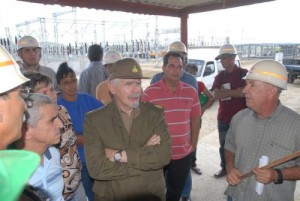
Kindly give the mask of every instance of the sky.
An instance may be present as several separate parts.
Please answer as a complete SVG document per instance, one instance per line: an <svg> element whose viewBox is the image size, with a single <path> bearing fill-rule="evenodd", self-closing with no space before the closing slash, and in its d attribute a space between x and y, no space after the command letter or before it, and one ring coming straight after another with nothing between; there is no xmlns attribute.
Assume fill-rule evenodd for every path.
<svg viewBox="0 0 300 201"><path fill-rule="evenodd" d="M132 14L129 13L80 8L76 8L76 15L70 7L48 6L24 2L19 2L15 0L7 0L1 1L0 14L0 38L6 37L8 31L12 36L29 34L40 36L41 25L35 21L39 18L46 18L45 38L49 40L55 41L54 30L57 30L59 40L65 42L90 40L115 42L120 41L126 41L143 39L147 38L150 41L155 39L155 28L161 29L170 29L179 28L180 24L180 18ZM188 24L189 40L196 42L203 41L223 41L225 37L229 37L231 42L236 43L300 43L300 29L298 16L300 5L300 0L276 0L278 1L264 3L236 8L193 14L189 15ZM159 34L159 41L167 43L180 39L179 33L172 34ZM59 22L55 23L53 19L53 13L66 13L58 16ZM28 26L23 25L26 21L31 22ZM23 24L17 28L16 24Z"/></svg>

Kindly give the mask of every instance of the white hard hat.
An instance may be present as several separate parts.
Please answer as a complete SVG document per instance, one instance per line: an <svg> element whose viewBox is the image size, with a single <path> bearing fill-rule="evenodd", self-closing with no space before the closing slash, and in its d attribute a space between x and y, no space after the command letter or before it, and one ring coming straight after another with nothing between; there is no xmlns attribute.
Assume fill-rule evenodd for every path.
<svg viewBox="0 0 300 201"><path fill-rule="evenodd" d="M105 52L104 56L103 57L103 65L110 64L117 62L117 61L122 59L122 56L118 51L112 50L110 51Z"/></svg>
<svg viewBox="0 0 300 201"><path fill-rule="evenodd" d="M283 89L287 89L287 82L288 78L287 76L288 74L285 67L280 63L274 60L261 60L253 65L246 77L247 80L256 80L265 82L276 86Z"/></svg>
<svg viewBox="0 0 300 201"><path fill-rule="evenodd" d="M17 49L20 50L21 48L28 47L36 47L41 48L38 42L34 37L30 36L25 36L21 38L20 38L17 43Z"/></svg>
<svg viewBox="0 0 300 201"><path fill-rule="evenodd" d="M232 44L226 44L222 46L221 46L219 50L219 55L214 59L218 60L220 59L222 55L236 55L237 53L236 49L235 48Z"/></svg>
<svg viewBox="0 0 300 201"><path fill-rule="evenodd" d="M18 65L8 52L6 51L4 47L0 45L0 93L3 93L12 89L30 80L28 79L21 74L19 65Z"/></svg>
<svg viewBox="0 0 300 201"><path fill-rule="evenodd" d="M187 51L185 44L179 41L178 41L171 43L168 48L168 51L166 52L174 52L185 53L186 55Z"/></svg>

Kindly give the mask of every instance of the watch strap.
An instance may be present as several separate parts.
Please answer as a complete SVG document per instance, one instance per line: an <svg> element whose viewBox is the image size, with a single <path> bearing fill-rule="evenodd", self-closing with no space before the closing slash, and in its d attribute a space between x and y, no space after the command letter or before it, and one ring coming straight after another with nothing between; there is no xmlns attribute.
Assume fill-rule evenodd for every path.
<svg viewBox="0 0 300 201"><path fill-rule="evenodd" d="M274 169L277 173L277 178L274 182L274 184L282 184L283 182L283 175L281 170L279 169Z"/></svg>
<svg viewBox="0 0 300 201"><path fill-rule="evenodd" d="M123 150L117 150L117 151L114 156L114 161L116 162L120 162L121 161L122 153L121 155L122 151ZM118 158L115 156L117 155L121 156Z"/></svg>

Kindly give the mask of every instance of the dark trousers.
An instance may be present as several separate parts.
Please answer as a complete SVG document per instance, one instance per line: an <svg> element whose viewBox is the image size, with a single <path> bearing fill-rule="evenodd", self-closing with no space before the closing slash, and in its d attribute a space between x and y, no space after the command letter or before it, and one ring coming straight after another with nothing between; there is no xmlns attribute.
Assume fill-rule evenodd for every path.
<svg viewBox="0 0 300 201"><path fill-rule="evenodd" d="M166 201L179 201L181 197L181 194L188 176L190 171L191 163L192 153L187 156L181 159L175 160L171 160L171 162L164 168L166 183L167 190L166 195Z"/></svg>
<svg viewBox="0 0 300 201"><path fill-rule="evenodd" d="M229 129L229 125L218 121L218 125L219 139L220 146L219 151L221 162L220 166L221 166L222 169L226 169L225 159L224 152L224 147L227 133Z"/></svg>
<svg viewBox="0 0 300 201"><path fill-rule="evenodd" d="M89 201L93 201L94 200L93 197L94 194L92 190L93 186L93 181L91 177L89 175L87 168L86 163L82 163L82 171L81 169L82 182L87 198L88 196Z"/></svg>

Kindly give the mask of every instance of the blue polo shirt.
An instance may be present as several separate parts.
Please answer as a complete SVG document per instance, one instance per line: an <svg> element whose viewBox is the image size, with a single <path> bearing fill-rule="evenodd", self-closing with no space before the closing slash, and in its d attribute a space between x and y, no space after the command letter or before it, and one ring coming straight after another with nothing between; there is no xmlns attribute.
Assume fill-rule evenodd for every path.
<svg viewBox="0 0 300 201"><path fill-rule="evenodd" d="M62 105L66 108L70 115L72 123L73 123L73 127L77 135L83 135L83 127L85 114L88 112L101 107L104 106L102 103L92 96L88 94L82 93L78 93L77 100L75 101L67 101L62 98L62 96L59 97L57 101L58 105ZM77 145L78 152L82 163L85 163L84 151L84 147L80 145Z"/></svg>
<svg viewBox="0 0 300 201"><path fill-rule="evenodd" d="M180 81L181 81L190 85L194 87L197 92L198 90L198 85L197 81L195 77L189 73L185 71L183 71L182 76L181 74ZM159 81L163 78L164 74L165 73L161 72L156 74L155 74L151 80L150 84L153 84Z"/></svg>

